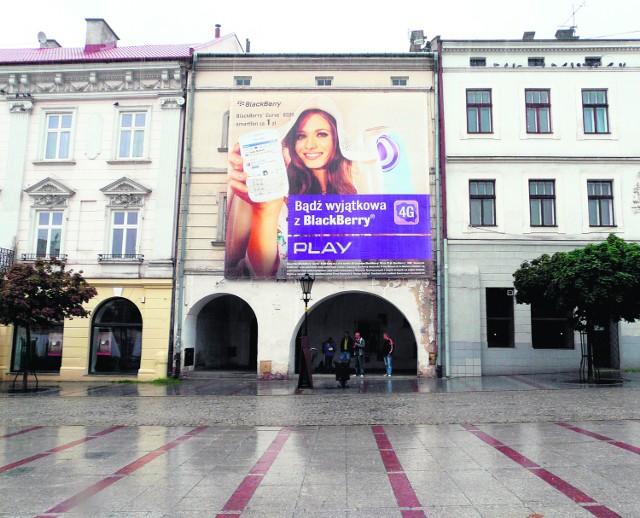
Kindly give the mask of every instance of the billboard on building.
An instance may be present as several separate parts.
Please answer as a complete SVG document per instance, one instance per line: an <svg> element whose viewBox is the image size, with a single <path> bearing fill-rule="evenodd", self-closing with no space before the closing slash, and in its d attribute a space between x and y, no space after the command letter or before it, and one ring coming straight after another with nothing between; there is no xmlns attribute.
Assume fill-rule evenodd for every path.
<svg viewBox="0 0 640 518"><path fill-rule="evenodd" d="M432 257L429 190L428 119L425 94L405 92L340 93L313 95L307 93L277 94L247 92L232 97L229 118L229 156L225 275L229 278L298 278L305 272L319 277L376 278L407 278L428 276Z"/></svg>

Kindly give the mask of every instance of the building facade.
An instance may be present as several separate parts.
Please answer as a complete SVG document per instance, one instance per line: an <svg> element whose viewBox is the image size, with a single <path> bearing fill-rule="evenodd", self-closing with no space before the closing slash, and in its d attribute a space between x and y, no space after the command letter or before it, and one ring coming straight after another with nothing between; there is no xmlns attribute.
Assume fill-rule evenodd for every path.
<svg viewBox="0 0 640 518"><path fill-rule="evenodd" d="M195 54L187 105L187 135L193 135L186 146L182 202L187 216L181 222L177 288L176 343L186 370L245 369L265 379L291 378L297 369L297 346L305 325L305 308L298 279L308 272L315 277L306 323L316 366L325 361L320 346L331 335L337 344L346 332L360 332L367 342L365 372L383 371L382 334L387 331L396 342L395 369L416 375L433 375L435 362L435 291L431 244L432 171L435 165L433 56L429 54L373 55L269 55L215 56ZM335 137L331 145L344 155L336 175L307 189L296 184L307 166L321 179L320 167L312 164L322 154L315 139ZM306 142L309 150L295 175L288 164L278 164L293 133L295 142ZM309 110L332 114L334 123L322 133L301 128ZM268 236L269 261L253 257L256 221L269 226L259 235ZM381 210L401 201L403 210L418 211L420 218L394 225L392 212ZM283 188L273 171L286 168L289 177ZM275 222L259 218L276 204ZM295 163L293 142L285 152L285 159ZM252 166L263 179L246 181ZM403 251L397 235L414 249ZM395 176L382 174L387 166L395 171ZM276 142L275 150L268 149L269 142Z"/></svg>
<svg viewBox="0 0 640 518"><path fill-rule="evenodd" d="M32 330L32 367L42 379L84 380L94 376L136 376L143 380L166 376L170 352L177 214L187 74L194 47L190 45L162 45L119 48L117 35L103 19L88 19L85 48L63 48L40 33L40 48L0 50L0 84L4 101L0 125L0 247L14 252L15 261L28 261L60 257L99 291L90 302L91 318L68 320L46 329ZM0 376L8 379L22 368L25 335L22 329L3 328L0 335ZM218 35L205 49L232 52L241 50L235 36L222 38Z"/></svg>
<svg viewBox="0 0 640 518"><path fill-rule="evenodd" d="M582 355L579 336L568 326L567 316L514 303L513 275L523 261L605 240L611 232L631 242L640 239L640 154L634 125L639 107L632 101L638 80L639 41L581 40L560 31L556 40L535 40L530 32L520 41L437 41L442 63L444 144L443 167L446 212L445 225L446 276L443 305L446 311L447 376L554 372L578 369ZM602 346L595 361L601 368L637 368L640 364L640 326L622 322L599 330Z"/></svg>

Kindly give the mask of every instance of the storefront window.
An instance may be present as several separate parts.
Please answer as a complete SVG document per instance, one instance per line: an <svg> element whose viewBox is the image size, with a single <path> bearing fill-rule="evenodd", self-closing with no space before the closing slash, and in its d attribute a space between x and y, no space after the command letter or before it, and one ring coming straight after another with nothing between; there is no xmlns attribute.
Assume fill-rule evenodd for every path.
<svg viewBox="0 0 640 518"><path fill-rule="evenodd" d="M40 372L59 372L62 358L63 330L63 324L59 323L48 328L35 328L31 330L31 350L27 352L26 345L27 341L26 336L26 330L19 327L14 335L12 366L12 372L18 372L23 366L25 355L30 352L30 360L28 366L29 369Z"/></svg>
<svg viewBox="0 0 640 518"><path fill-rule="evenodd" d="M136 374L140 367L142 332L142 317L137 307L131 302L123 298L114 298L106 302L95 311L92 326L92 340L90 364L90 374Z"/></svg>

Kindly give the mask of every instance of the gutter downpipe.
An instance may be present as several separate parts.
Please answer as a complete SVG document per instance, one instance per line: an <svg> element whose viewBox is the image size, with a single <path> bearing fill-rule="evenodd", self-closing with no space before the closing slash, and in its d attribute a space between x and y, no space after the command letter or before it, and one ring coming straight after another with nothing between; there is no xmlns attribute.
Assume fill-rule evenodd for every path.
<svg viewBox="0 0 640 518"><path fill-rule="evenodd" d="M182 337L184 297L185 270L184 263L186 255L186 242L188 207L188 203L190 194L190 183L191 167L193 120L195 96L195 87L196 67L198 59L198 52L194 52L193 56L188 97L188 106L186 136L185 165L185 174L184 187L181 208L181 215L182 219L181 223L180 240L181 241L178 268L178 275L177 314L176 318L177 322L176 330L174 360L174 378L179 378L181 371L182 343Z"/></svg>
<svg viewBox="0 0 640 518"><path fill-rule="evenodd" d="M441 219L442 215L441 206L441 178L440 155L440 140L441 136L440 127L440 114L439 99L440 95L439 80L439 52L434 52L433 54L435 73L436 78L434 88L435 100L434 98L435 134L435 189L436 201L435 206L436 228L436 296L437 326L436 335L438 349L437 364L442 370L442 364L443 360L441 355L443 348L446 354L446 348L443 347L443 322L442 299L442 262L441 258L442 246L442 240Z"/></svg>
<svg viewBox="0 0 640 518"><path fill-rule="evenodd" d="M441 250L438 259L440 260L438 272L440 276L440 281L438 286L440 291L439 308L441 312L438 319L441 342L439 343L444 347L443 370L443 377L450 377L449 306L448 269L448 253L446 195L446 181L442 181L446 175L446 169L443 163L446 156L444 134L445 123L444 118L443 84L442 47L441 40L437 37L438 47L437 51L438 57L437 80L438 88L438 120L436 126L438 132L437 145L437 183L439 187L437 193L440 198L438 206L442 211L442 233L438 236L441 241Z"/></svg>

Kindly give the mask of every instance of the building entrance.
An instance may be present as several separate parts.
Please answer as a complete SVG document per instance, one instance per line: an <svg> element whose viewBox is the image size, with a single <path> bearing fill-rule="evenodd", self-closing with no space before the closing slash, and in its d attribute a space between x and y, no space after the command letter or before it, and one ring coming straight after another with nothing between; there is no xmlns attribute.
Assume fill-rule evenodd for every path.
<svg viewBox="0 0 640 518"><path fill-rule="evenodd" d="M234 295L222 295L208 302L198 314L196 331L195 370L244 370L256 372L257 368L257 335L258 329L256 316L250 306L242 299Z"/></svg>
<svg viewBox="0 0 640 518"><path fill-rule="evenodd" d="M380 374L384 373L384 364L382 352L383 342L382 334L386 331L397 345L393 355L393 372L397 374L410 374L417 375L417 343L414 333L405 317L397 307L380 297L365 293L344 293L329 297L310 308L308 315L310 346L316 349L314 356L314 369L319 373L324 366L324 356L321 345L331 336L338 345L346 330L353 336L358 330L366 341L365 362L365 373ZM304 329L304 322L302 322L296 338L298 344ZM299 368L298 347L296 347L296 374Z"/></svg>

